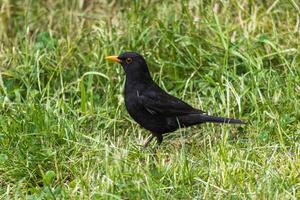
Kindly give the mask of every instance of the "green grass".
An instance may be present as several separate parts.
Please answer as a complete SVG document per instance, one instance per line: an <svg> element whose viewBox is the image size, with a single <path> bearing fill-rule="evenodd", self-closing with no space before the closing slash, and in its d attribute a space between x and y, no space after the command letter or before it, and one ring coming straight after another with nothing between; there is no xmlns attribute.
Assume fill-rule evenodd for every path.
<svg viewBox="0 0 300 200"><path fill-rule="evenodd" d="M240 199L300 199L300 42L300 5L298 0L230 1L115 1L111 2L91 0L68 1L64 0L34 1L0 0L0 189L0 199ZM119 54L125 50L138 51L146 57L155 81L168 92L181 98L196 107L215 115L240 118L248 122L246 126L208 124L180 130L167 136L157 152L141 151L140 146L150 134L134 122L126 112L123 97L124 75L122 68L115 64L105 62L104 57L113 54Z"/></svg>

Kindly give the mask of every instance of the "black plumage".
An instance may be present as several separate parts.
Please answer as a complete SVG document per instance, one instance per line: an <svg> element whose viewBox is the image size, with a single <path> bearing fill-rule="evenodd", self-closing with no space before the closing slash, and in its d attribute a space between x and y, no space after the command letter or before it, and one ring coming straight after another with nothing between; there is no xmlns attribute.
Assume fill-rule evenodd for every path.
<svg viewBox="0 0 300 200"><path fill-rule="evenodd" d="M126 52L118 56L109 56L105 59L120 63L122 65L126 75L125 92L125 104L128 112L135 121L147 130L151 131L152 135L145 144L145 148L155 136L157 139L157 143L160 144L163 140L163 134L175 131L176 130L181 127L186 127L206 122L208 122L238 124L244 124L244 122L238 119L218 117L207 115L202 111L193 107L181 100L167 93L156 84L151 77L145 59L137 53L133 52Z"/></svg>

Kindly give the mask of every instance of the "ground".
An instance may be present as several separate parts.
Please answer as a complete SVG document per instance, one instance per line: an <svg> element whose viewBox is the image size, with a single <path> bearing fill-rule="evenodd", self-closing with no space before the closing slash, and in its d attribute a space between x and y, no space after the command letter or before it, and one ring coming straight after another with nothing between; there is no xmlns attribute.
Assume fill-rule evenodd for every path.
<svg viewBox="0 0 300 200"><path fill-rule="evenodd" d="M129 1L63 0L33 1L1 0L0 5L0 189L0 199L218 199L300 199L300 42L300 5L298 0L276 1L267 0L261 1L248 0L234 1ZM151 149L140 150L150 133L135 123L126 112L123 95L124 73L120 65L104 61L106 55L118 54L128 50L138 52L145 56L155 81L164 89L194 106L215 115L240 118L248 122L246 126L208 124L180 130L168 135L159 149L155 152Z"/></svg>

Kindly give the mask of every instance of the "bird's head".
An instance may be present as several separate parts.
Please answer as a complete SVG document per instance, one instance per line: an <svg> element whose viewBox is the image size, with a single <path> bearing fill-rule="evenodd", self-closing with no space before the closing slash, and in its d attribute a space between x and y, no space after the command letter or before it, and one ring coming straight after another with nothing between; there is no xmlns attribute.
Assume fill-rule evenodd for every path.
<svg viewBox="0 0 300 200"><path fill-rule="evenodd" d="M130 75L138 75L142 76L143 74L148 75L149 73L147 65L145 59L139 54L135 52L125 52L117 56L107 56L106 59L107 60L119 63L121 64L127 76Z"/></svg>

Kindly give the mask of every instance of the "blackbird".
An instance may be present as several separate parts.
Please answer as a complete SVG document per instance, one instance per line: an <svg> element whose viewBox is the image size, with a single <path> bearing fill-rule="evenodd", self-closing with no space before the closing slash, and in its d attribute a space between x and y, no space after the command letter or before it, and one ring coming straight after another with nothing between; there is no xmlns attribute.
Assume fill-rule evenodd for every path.
<svg viewBox="0 0 300 200"><path fill-rule="evenodd" d="M135 52L125 52L118 56L109 56L105 58L108 60L113 61L121 64L126 74L125 91L125 103L127 111L134 120L143 127L151 132L152 134L146 142L144 147L147 147L154 137L156 137L158 146L163 142L163 134L172 132L182 127L186 127L207 122L238 124L246 124L239 119L227 118L212 116L206 114L202 111L193 107L181 100L169 94L159 87L153 80L149 72L147 64L143 56Z"/></svg>

